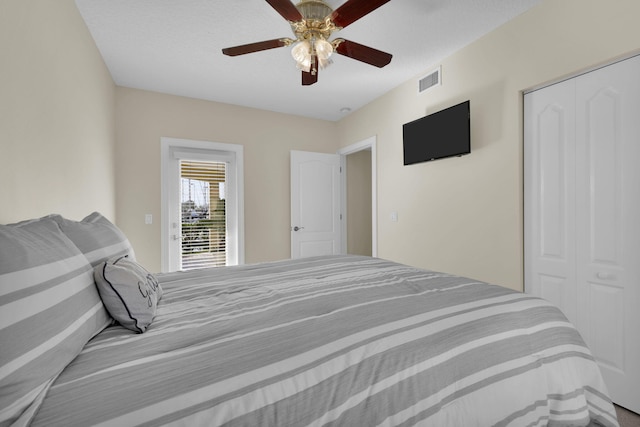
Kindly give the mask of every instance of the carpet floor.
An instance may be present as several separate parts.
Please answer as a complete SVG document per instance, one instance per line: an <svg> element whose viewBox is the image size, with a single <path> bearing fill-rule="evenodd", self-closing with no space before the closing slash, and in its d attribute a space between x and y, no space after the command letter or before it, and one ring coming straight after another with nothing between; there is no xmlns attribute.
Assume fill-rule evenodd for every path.
<svg viewBox="0 0 640 427"><path fill-rule="evenodd" d="M620 427L640 427L640 415L623 408L616 405L615 406Z"/></svg>

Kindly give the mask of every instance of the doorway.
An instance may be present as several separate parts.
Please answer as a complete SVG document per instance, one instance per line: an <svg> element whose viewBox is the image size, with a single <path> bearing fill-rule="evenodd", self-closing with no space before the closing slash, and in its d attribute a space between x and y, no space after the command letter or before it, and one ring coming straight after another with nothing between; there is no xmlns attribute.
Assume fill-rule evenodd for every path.
<svg viewBox="0 0 640 427"><path fill-rule="evenodd" d="M374 136L341 149L335 155L305 152L303 156L309 156L317 166L323 164L325 171L335 169L328 160L324 163L323 158L336 158L339 163L339 185L337 190L332 189L331 179L325 178L323 187L326 191L313 190L314 198L303 198L304 191L300 192L300 179L299 163L292 154L291 193L291 250L292 258L303 256L299 246L302 241L312 250L307 251L308 255L326 253L349 253L353 250L375 257L377 256L377 162L376 137ZM323 235L315 241L311 233L317 232L316 227L307 227L301 220L300 212L313 212L314 216L324 209L317 209L318 194L332 194L338 192L338 214L340 231L336 232L332 227L323 227L327 230L333 230L330 239ZM358 210L353 209L349 213L349 184L353 186L351 193L358 193ZM351 234L356 243L349 244L349 221L357 222L357 232ZM326 218L317 221L323 224L333 224L332 217L337 216L332 208ZM328 250L329 246L328 241L339 241L339 248ZM305 200L309 200L309 206L299 205ZM326 201L321 204L325 206L336 203ZM359 176L349 183L349 177ZM315 171L312 175L321 176ZM363 163L369 162L368 168ZM328 176L334 174L324 173ZM356 155L350 159L350 155Z"/></svg>
<svg viewBox="0 0 640 427"><path fill-rule="evenodd" d="M343 252L361 255L377 256L377 160L376 137L374 136L346 147L338 151L341 158L343 172L342 177L342 204L344 208L342 248Z"/></svg>
<svg viewBox="0 0 640 427"><path fill-rule="evenodd" d="M244 263L243 149L240 145L168 138L161 138L162 186L162 217L161 221L162 261L162 272L168 272L196 268L235 265Z"/></svg>
<svg viewBox="0 0 640 427"><path fill-rule="evenodd" d="M371 215L372 211L371 194L371 149L366 149L346 155L346 198L347 242L346 252L355 255L372 256L372 228Z"/></svg>

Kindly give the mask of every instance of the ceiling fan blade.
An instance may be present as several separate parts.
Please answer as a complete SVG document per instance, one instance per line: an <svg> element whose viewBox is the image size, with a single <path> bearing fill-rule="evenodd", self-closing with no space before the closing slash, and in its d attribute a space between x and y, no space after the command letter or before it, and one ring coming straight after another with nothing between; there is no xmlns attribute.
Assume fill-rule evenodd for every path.
<svg viewBox="0 0 640 427"><path fill-rule="evenodd" d="M313 73L303 71L302 74L302 85L306 86L314 84L317 82L318 78L317 71L316 74L311 74Z"/></svg>
<svg viewBox="0 0 640 427"><path fill-rule="evenodd" d="M302 85L306 86L311 85L317 82L318 78L318 70L317 61L315 56L312 57L311 71L309 72L302 71Z"/></svg>
<svg viewBox="0 0 640 427"><path fill-rule="evenodd" d="M387 65L391 62L392 56L391 54L351 41L343 40L337 45L336 52L340 54L377 67L381 68Z"/></svg>
<svg viewBox="0 0 640 427"><path fill-rule="evenodd" d="M301 14L295 6L290 0L266 0L282 17L288 21L294 22L301 21L303 18Z"/></svg>
<svg viewBox="0 0 640 427"><path fill-rule="evenodd" d="M275 39L253 43L222 49L222 53L229 56L235 56L261 51L281 47L287 46L287 39Z"/></svg>
<svg viewBox="0 0 640 427"><path fill-rule="evenodd" d="M390 1L391 0L348 0L348 1L336 9L330 16L331 21L338 27L344 28L364 16Z"/></svg>

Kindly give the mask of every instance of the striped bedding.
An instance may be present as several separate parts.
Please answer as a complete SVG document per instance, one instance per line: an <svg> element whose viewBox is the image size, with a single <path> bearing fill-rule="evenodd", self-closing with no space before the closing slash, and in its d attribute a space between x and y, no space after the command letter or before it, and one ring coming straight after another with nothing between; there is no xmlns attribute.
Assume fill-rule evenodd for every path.
<svg viewBox="0 0 640 427"><path fill-rule="evenodd" d="M32 424L36 426L128 426L132 425L237 426L411 426L557 426L618 425L598 368L580 336L557 309L541 299L461 277L417 269L381 259L343 255L157 275L164 292L154 321L144 334L136 334L119 326L109 327L93 338L53 383Z"/></svg>

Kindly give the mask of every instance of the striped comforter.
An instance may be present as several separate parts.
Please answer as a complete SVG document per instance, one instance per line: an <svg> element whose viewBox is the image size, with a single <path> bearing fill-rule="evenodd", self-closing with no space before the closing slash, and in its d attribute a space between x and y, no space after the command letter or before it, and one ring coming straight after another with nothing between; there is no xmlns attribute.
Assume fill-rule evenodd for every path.
<svg viewBox="0 0 640 427"><path fill-rule="evenodd" d="M40 426L133 425L279 426L335 425L346 426L459 426L618 425L597 365L577 332L558 310L541 299L461 277L413 268L380 259L352 256L332 256L159 275L164 294L154 321L145 334L136 334L118 326L108 328L95 337L53 383L32 425Z"/></svg>

